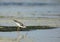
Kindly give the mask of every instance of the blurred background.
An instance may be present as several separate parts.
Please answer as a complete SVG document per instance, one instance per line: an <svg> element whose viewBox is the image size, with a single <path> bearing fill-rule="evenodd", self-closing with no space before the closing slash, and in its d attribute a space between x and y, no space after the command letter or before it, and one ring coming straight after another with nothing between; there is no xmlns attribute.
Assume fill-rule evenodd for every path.
<svg viewBox="0 0 60 42"><path fill-rule="evenodd" d="M60 0L0 0L0 19L3 18L2 21L5 19L6 19L4 23L5 25L7 25L6 22L7 19L9 19L7 22L10 21L10 23L7 24L10 26L10 24L14 26L14 23L12 23L12 21L10 21L11 19L18 19L21 20L26 25L30 26L30 25L37 26L39 25L39 26L42 25L43 27L44 25L55 26L56 27L56 26L59 27L60 26L59 24L60 22L59 22L60 19L59 18L60 18L60 3L59 2L60 2ZM1 25L3 25L1 21ZM44 18L46 19L44 20ZM50 21L51 19L52 21ZM58 19L56 20L56 19ZM31 19L32 19L32 20ZM57 22L58 21L58 22ZM32 23L33 22L33 23ZM50 24L51 24L51 25ZM53 24L53 25L52 25Z"/></svg>
<svg viewBox="0 0 60 42"><path fill-rule="evenodd" d="M60 0L0 0L0 26L16 26L16 24L14 24L13 19L17 19L24 23L26 26L49 26L58 28L56 29L51 29L45 30L41 30L29 31L27 36L29 40L28 41L26 37L26 42L28 42L30 40L30 42L31 42L31 40L34 40L32 42L60 42ZM11 37L16 38L16 34L18 33L14 32L0 32L0 37L9 37L13 38ZM28 32L21 32L22 35L23 33L23 35L27 33ZM20 42L24 42L25 39L24 39Z"/></svg>

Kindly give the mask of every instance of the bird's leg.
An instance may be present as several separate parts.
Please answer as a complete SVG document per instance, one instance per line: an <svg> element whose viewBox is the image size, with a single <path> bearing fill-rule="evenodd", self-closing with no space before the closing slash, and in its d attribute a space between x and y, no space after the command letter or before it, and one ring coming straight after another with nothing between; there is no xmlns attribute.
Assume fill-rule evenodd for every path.
<svg viewBox="0 0 60 42"><path fill-rule="evenodd" d="M19 32L20 27L18 27L17 30L17 42L21 41L20 40L20 37L19 39L20 35L20 30Z"/></svg>
<svg viewBox="0 0 60 42"><path fill-rule="evenodd" d="M20 27L19 28L18 26L17 31L19 31Z"/></svg>

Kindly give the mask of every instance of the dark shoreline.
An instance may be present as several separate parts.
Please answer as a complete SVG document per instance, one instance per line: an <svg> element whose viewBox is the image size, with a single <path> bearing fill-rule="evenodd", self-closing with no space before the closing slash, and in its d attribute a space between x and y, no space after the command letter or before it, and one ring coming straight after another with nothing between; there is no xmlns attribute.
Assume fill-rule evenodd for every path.
<svg viewBox="0 0 60 42"><path fill-rule="evenodd" d="M55 27L43 26L28 26L25 28L19 29L19 31L27 31L40 29L54 29ZM0 32L8 32L17 31L17 26L0 26Z"/></svg>

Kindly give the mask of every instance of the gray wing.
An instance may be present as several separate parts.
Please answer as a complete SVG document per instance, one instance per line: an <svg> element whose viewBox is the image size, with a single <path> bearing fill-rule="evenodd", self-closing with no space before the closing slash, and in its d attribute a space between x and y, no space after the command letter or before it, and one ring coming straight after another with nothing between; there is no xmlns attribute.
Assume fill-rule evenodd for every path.
<svg viewBox="0 0 60 42"><path fill-rule="evenodd" d="M24 26L24 24L17 20L12 20L17 23L18 23L22 26Z"/></svg>

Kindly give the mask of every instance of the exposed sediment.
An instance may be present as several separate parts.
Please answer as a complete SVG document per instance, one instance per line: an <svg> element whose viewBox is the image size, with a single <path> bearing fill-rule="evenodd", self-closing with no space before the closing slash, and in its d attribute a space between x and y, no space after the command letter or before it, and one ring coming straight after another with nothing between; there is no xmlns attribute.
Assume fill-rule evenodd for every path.
<svg viewBox="0 0 60 42"><path fill-rule="evenodd" d="M27 26L26 28L22 28L18 30L21 31L27 31L40 29L52 29L56 27L43 26ZM3 32L9 31L7 32L13 31L17 31L17 26L0 26L0 31Z"/></svg>

